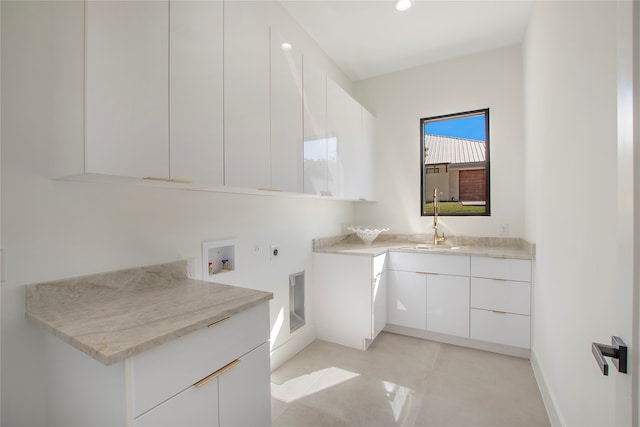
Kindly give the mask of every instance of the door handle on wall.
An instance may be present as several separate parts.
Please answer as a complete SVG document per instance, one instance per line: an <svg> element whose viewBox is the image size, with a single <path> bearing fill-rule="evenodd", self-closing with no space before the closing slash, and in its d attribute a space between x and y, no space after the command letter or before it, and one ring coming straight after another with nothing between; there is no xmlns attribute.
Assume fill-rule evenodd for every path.
<svg viewBox="0 0 640 427"><path fill-rule="evenodd" d="M613 363L620 373L627 373L627 357L628 350L626 345L620 337L612 336L611 339L611 346L602 344L592 343L592 352L604 376L608 376L608 365L604 357L605 356L611 357Z"/></svg>

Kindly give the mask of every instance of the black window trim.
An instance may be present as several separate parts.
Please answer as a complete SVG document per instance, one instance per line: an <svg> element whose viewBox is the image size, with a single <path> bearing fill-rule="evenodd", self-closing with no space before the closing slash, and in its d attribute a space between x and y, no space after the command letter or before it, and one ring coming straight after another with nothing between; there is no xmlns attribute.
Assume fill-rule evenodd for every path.
<svg viewBox="0 0 640 427"><path fill-rule="evenodd" d="M485 211L482 213L439 213L439 216L491 216L491 212L490 159L490 109L488 108L474 110L423 118L420 119L420 207L421 217L431 217L433 214L426 213L424 207L426 203L424 199L425 183L426 175L424 165L425 161L424 154L424 125L428 122L440 121L455 118L461 118L483 114L485 117L485 166L486 192L486 200Z"/></svg>

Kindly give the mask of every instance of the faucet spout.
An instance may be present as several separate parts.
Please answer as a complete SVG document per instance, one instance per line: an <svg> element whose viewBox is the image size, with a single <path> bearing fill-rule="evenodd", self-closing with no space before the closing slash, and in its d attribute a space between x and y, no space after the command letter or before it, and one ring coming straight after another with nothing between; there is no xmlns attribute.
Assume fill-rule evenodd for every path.
<svg viewBox="0 0 640 427"><path fill-rule="evenodd" d="M437 187L434 190L433 202L434 214L433 224L434 234L434 246L445 241L444 233L441 235L438 234L438 225L439 203L439 197Z"/></svg>

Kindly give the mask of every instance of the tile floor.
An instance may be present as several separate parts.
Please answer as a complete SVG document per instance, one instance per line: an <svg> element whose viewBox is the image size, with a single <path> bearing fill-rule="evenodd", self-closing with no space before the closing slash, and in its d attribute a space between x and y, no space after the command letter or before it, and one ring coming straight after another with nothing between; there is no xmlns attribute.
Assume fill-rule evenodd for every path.
<svg viewBox="0 0 640 427"><path fill-rule="evenodd" d="M365 352L318 340L315 341L272 373L272 411L273 427L354 426L380 427L395 426L439 426L472 427L550 426L549 421L528 360L383 332Z"/></svg>

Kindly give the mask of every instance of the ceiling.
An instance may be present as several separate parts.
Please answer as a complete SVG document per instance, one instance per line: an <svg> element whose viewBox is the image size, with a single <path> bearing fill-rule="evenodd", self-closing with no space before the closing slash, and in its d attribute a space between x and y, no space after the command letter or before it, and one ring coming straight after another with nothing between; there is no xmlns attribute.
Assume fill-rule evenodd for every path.
<svg viewBox="0 0 640 427"><path fill-rule="evenodd" d="M524 37L532 0L416 0L414 6L405 12L395 11L392 0L306 0L281 0L282 5L290 14L353 81L359 80L478 52L520 43Z"/></svg>

